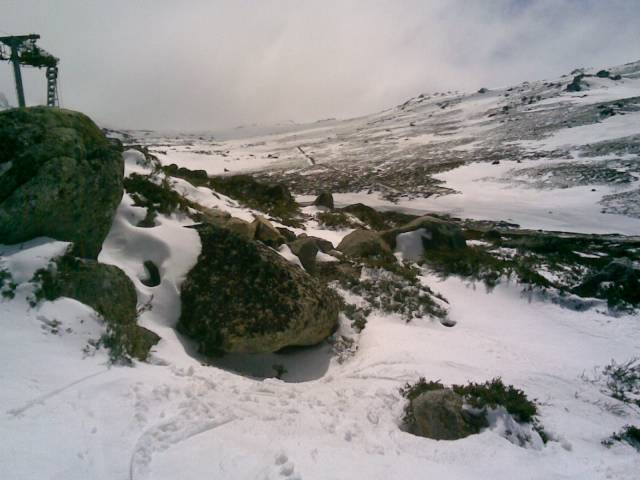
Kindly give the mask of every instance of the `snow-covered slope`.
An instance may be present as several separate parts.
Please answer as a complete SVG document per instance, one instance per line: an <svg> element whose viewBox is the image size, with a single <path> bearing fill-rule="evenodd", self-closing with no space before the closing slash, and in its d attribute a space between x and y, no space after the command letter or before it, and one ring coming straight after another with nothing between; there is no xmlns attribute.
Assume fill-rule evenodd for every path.
<svg viewBox="0 0 640 480"><path fill-rule="evenodd" d="M640 355L640 316L635 312L612 317L601 303L582 312L558 305L541 293L506 281L493 289L454 277L444 280L423 269L420 280L449 300L453 329L427 318L408 322L396 315L373 312L361 334L354 332L345 317L335 337L316 347L288 353L226 358L213 364L198 357L192 344L173 329L180 313L179 288L200 252L200 239L185 215L159 216L153 229L137 226L146 214L125 194L98 260L121 267L134 282L141 311L140 324L162 336L148 363L134 362L132 367L111 365L104 349L94 348L105 326L93 310L68 298L33 305L33 273L69 247L67 243L41 238L19 246L0 245L0 266L16 285L14 298L0 299L0 479L55 479L371 479L406 478L498 479L525 478L636 479L640 468L640 454L623 442L606 449L600 442L626 424L639 424L640 410L609 396L598 372L613 359L620 363ZM124 140L150 145L162 161L216 173L253 171L286 181L301 194L332 186L339 202L365 201L395 208L448 211L463 216L515 221L526 226L577 231L640 234L632 206L623 196L613 213L602 213L597 205L608 195L625 194L638 188L638 123L633 100L625 100L618 114L592 121L600 103L638 97L640 90L639 63L611 70L623 74L621 81L588 77L589 89L572 94L563 90L572 78L470 94L428 94L376 115L342 122L333 121L257 139L219 142L203 136L167 137L130 132ZM538 400L541 422L552 441L524 448L505 439L505 425L499 421L479 434L455 441L437 441L410 435L399 428L405 402L398 389L421 376L447 383L480 382L499 376ZM256 212L223 195L180 179L171 179L174 191L204 206L220 208L248 221ZM296 229L338 243L351 229L329 230L313 219ZM159 266L162 282L154 288L143 285L145 259ZM125 152L126 174L148 172L138 151ZM461 190L463 194L424 198L447 188ZM273 377L276 363L287 369L282 381ZM352 348L338 350L342 335L354 341Z"/></svg>
<svg viewBox="0 0 640 480"><path fill-rule="evenodd" d="M640 166L640 61L609 69L609 78L596 77L597 69L586 70L579 92L566 91L578 72L557 79L526 82L516 86L481 90L475 93L441 92L421 94L396 107L370 116L343 121L331 120L305 126L291 126L289 131L258 137L218 141L215 134L166 135L149 132L132 132L131 142L150 145L162 162L219 174L253 171L283 180L298 194L315 194L318 188L349 195L341 200L346 203L357 201L424 212L438 210L464 217L508 220L526 227L570 231L640 234L639 192Z"/></svg>

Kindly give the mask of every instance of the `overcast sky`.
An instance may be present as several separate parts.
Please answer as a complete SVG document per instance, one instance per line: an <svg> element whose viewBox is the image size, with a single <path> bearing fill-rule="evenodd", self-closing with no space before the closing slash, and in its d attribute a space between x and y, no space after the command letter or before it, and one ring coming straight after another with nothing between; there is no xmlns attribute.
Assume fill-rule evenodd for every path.
<svg viewBox="0 0 640 480"><path fill-rule="evenodd" d="M344 118L381 110L423 92L478 89L558 76L580 66L609 66L640 59L640 0L386 0L107 0L0 0L0 31L4 34L40 33L42 46L61 59L60 91L62 106L85 112L103 125L127 128L177 129L219 129L244 124L271 124L290 120L302 122L331 117ZM28 103L44 102L44 71L25 69ZM0 64L0 91L16 104L12 72L8 64Z"/></svg>

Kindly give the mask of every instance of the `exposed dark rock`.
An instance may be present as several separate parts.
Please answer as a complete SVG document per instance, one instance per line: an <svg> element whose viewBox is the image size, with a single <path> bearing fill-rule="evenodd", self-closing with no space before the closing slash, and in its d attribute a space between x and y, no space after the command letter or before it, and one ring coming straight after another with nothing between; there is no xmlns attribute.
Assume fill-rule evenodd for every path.
<svg viewBox="0 0 640 480"><path fill-rule="evenodd" d="M191 170L184 167L180 167L176 164L171 164L166 166L162 167L162 170L168 175L175 177L181 178L188 181L194 185L199 186L207 184L209 179L208 173L204 170Z"/></svg>
<svg viewBox="0 0 640 480"><path fill-rule="evenodd" d="M200 353L212 356L230 352L245 353L263 353L277 351L287 346L301 346L317 344L329 336L336 326L341 302L334 292L260 242L251 241L227 229L212 225L201 225L197 228L203 247L197 263L189 273L181 288L182 310L178 330L197 341Z"/></svg>
<svg viewBox="0 0 640 480"><path fill-rule="evenodd" d="M297 235L292 231L284 227L276 227L276 228L285 239L288 242L294 241L297 237Z"/></svg>
<svg viewBox="0 0 640 480"><path fill-rule="evenodd" d="M333 246L332 242L322 238L312 236L308 236L307 234L303 233L297 237L300 240L307 239L313 241L321 252L328 253L334 250L334 246Z"/></svg>
<svg viewBox="0 0 640 480"><path fill-rule="evenodd" d="M314 201L314 205L328 208L329 209L334 209L334 200L331 192L327 191L322 191Z"/></svg>
<svg viewBox="0 0 640 480"><path fill-rule="evenodd" d="M596 75L597 77L602 78L609 78L610 76L610 72L607 70L601 70L596 73Z"/></svg>
<svg viewBox="0 0 640 480"><path fill-rule="evenodd" d="M147 260L143 264L147 274L146 278L142 279L141 281L145 286L152 287L158 286L161 282L161 278L159 270L155 263L153 261Z"/></svg>
<svg viewBox="0 0 640 480"><path fill-rule="evenodd" d="M383 232L382 237L392 248L395 248L397 234L414 231L420 229L424 229L425 233L423 237L423 245L426 250L435 249L458 249L466 247L466 242L463 234L460 228L453 223L431 216L422 216L403 226L389 231Z"/></svg>
<svg viewBox="0 0 640 480"><path fill-rule="evenodd" d="M311 273L315 272L316 268L316 256L319 251L326 253L333 251L334 248L332 243L324 239L303 234L301 234L297 239L288 244L291 250L300 260L306 270Z"/></svg>
<svg viewBox="0 0 640 480"><path fill-rule="evenodd" d="M312 274L315 271L316 263L316 256L319 250L318 246L312 237L307 237L298 239L290 243L289 246L293 254L297 256L305 269Z"/></svg>
<svg viewBox="0 0 640 480"><path fill-rule="evenodd" d="M571 92L578 92L583 90L584 86L582 82L584 75L582 74L578 74L573 78L572 82L567 85L566 90L566 91Z"/></svg>
<svg viewBox="0 0 640 480"><path fill-rule="evenodd" d="M47 236L60 240L73 242L76 255L95 259L111 226L116 209L122 197L124 164L120 142L107 139L99 128L87 117L81 113L55 108L35 107L0 111L0 165L4 172L0 177L0 243L16 243L40 236Z"/></svg>

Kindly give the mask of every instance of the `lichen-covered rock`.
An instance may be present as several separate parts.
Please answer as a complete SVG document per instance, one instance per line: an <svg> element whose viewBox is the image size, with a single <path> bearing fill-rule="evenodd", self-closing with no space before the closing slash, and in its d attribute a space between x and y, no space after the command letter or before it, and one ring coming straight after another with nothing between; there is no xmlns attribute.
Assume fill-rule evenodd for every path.
<svg viewBox="0 0 640 480"><path fill-rule="evenodd" d="M350 257L359 258L370 258L374 257L387 258L391 258L392 254L391 249L379 233L368 230L355 230L343 238L337 249Z"/></svg>
<svg viewBox="0 0 640 480"><path fill-rule="evenodd" d="M114 214L122 196L124 167L120 144L108 140L97 126L87 117L81 113L46 107L7 110L0 113L0 215L0 243L15 244L41 235L74 243L74 253L81 257L96 258L111 226Z"/></svg>
<svg viewBox="0 0 640 480"><path fill-rule="evenodd" d="M195 340L201 353L212 356L228 353L258 353L275 352L287 346L301 346L317 344L329 336L337 325L340 301L334 292L260 242L252 241L218 225L198 225L197 229L202 243L201 253L196 264L188 274L181 288L182 311L178 326L179 331Z"/></svg>
<svg viewBox="0 0 640 480"><path fill-rule="evenodd" d="M254 239L258 240L271 247L276 248L285 243L285 239L281 233L266 219L263 217L258 215L252 223L251 226L254 232Z"/></svg>
<svg viewBox="0 0 640 480"><path fill-rule="evenodd" d="M410 433L438 440L454 440L466 437L479 431L481 427L486 425L486 420L484 416L475 416L463 407L463 398L450 389L426 391L411 401L410 408L414 421L409 427Z"/></svg>
<svg viewBox="0 0 640 480"><path fill-rule="evenodd" d="M424 229L423 244L425 250L442 249L460 249L466 247L466 241L461 229L453 223L431 216L424 216L416 219L401 227L386 231L382 233L382 238L393 248L395 248L397 235L403 233L414 231L420 229Z"/></svg>
<svg viewBox="0 0 640 480"><path fill-rule="evenodd" d="M241 219L235 217L231 217L224 225L224 227L234 232L239 234L248 239L253 239L255 234L255 227L250 223Z"/></svg>
<svg viewBox="0 0 640 480"><path fill-rule="evenodd" d="M66 255L57 260L54 268L37 273L41 284L40 296L51 301L61 297L71 298L91 307L103 317L108 327L108 345L114 358L119 358L126 354L144 361L148 355L150 348L158 342L161 337L137 324L137 297L134 285L124 272L115 266L98 263L96 260L81 259Z"/></svg>

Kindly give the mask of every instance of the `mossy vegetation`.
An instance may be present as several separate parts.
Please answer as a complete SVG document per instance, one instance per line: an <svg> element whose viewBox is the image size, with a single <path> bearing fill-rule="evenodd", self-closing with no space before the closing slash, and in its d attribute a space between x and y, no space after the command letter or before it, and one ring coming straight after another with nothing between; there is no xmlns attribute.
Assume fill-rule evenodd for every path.
<svg viewBox="0 0 640 480"><path fill-rule="evenodd" d="M539 433L542 431L537 422L538 407L535 401L529 399L523 391L511 385L505 385L499 377L483 383L470 383L463 385L453 385L449 388L463 398L465 402L475 409L485 412L489 409L494 409L502 406L518 423L532 423ZM448 389L439 380L433 381L428 381L422 376L418 381L412 384L406 383L400 390L401 395L409 401L404 412L403 420L408 426L415 421L410 403L424 393L431 391ZM547 439L543 435L543 440Z"/></svg>
<svg viewBox="0 0 640 480"><path fill-rule="evenodd" d="M134 201L134 205L147 208L147 215L140 225L146 227L154 225L154 220L158 213L169 215L176 212L181 212L187 214L189 207L193 207L195 204L186 199L172 189L168 177L161 177L146 175L142 175L137 173L133 173L124 179L124 188Z"/></svg>
<svg viewBox="0 0 640 480"><path fill-rule="evenodd" d="M604 381L604 393L624 403L640 407L640 357L635 357L620 363L613 360L602 369L601 375Z"/></svg>
<svg viewBox="0 0 640 480"><path fill-rule="evenodd" d="M346 304L343 309L356 331L361 331L366 325L367 317L375 310L390 314L397 314L407 322L420 318L436 318L442 321L447 318L446 299L421 283L418 268L409 264L399 263L394 257L388 258L375 257L358 261L344 259L340 262L320 263L315 274L328 283L334 282L343 289L361 297L367 304L359 306Z"/></svg>
<svg viewBox="0 0 640 480"><path fill-rule="evenodd" d="M48 268L37 271L34 280L40 285L35 294L35 301L47 300L52 301L62 297L72 298L93 308L106 321L107 331L102 340L102 344L109 349L112 361L127 361L132 357L142 360L147 358L150 348L160 339L157 335L137 325L137 295L130 279L116 266L101 264L95 261L79 259L66 254Z"/></svg>
<svg viewBox="0 0 640 480"><path fill-rule="evenodd" d="M0 295L4 298L9 300L15 298L15 292L17 285L12 279L11 273L4 269L0 268Z"/></svg>
<svg viewBox="0 0 640 480"><path fill-rule="evenodd" d="M609 448L616 442L626 442L640 453L640 428L636 426L632 425L626 425L619 431L613 434L608 438L602 441L603 445Z"/></svg>
<svg viewBox="0 0 640 480"><path fill-rule="evenodd" d="M640 242L612 237L544 233L509 229L501 230L489 229L483 232L471 229L464 231L467 240L480 240L463 249L435 249L425 253L424 264L443 276L456 275L482 282L492 288L504 278L515 278L519 283L544 289L554 288L562 295L569 294L605 300L611 310L627 310L640 306L640 271L632 265L639 260Z"/></svg>
<svg viewBox="0 0 640 480"><path fill-rule="evenodd" d="M505 385L499 377L483 383L469 383L465 385L453 385L452 389L467 400L471 406L478 409L495 408L499 406L503 407L520 423L531 423L538 412L536 402L528 399L525 393L512 385Z"/></svg>
<svg viewBox="0 0 640 480"><path fill-rule="evenodd" d="M272 183L258 180L250 175L233 175L235 176L215 177L210 179L208 183L209 188L235 199L248 207L262 211L280 219L284 223L293 226L300 225L295 219L299 214L299 207L287 187L281 183Z"/></svg>
<svg viewBox="0 0 640 480"><path fill-rule="evenodd" d="M328 212L320 212L316 214L316 218L322 227L329 229L336 230L359 227L360 225L356 222L348 215L339 211L332 211Z"/></svg>

